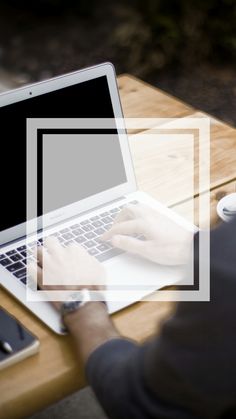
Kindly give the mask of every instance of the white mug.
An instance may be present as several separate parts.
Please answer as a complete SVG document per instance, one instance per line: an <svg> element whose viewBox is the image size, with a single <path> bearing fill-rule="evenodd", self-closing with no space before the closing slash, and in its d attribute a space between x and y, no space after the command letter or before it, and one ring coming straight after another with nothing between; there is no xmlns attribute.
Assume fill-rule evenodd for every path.
<svg viewBox="0 0 236 419"><path fill-rule="evenodd" d="M223 221L228 222L231 220L232 220L233 216L231 215L227 215L227 214L225 211L224 213L224 209L234 209L235 212L236 210L236 193L232 193L230 194L225 196L218 202L217 207L217 213L218 215Z"/></svg>

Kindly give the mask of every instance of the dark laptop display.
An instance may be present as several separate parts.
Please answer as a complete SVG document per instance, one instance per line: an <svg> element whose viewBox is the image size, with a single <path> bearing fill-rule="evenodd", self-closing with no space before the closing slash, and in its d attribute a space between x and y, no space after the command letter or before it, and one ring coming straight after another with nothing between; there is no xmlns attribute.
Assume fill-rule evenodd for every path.
<svg viewBox="0 0 236 419"><path fill-rule="evenodd" d="M1 163L1 181L2 201L0 231L7 229L24 222L26 218L26 118L113 118L114 116L106 75L98 78L61 89L9 105L0 108L1 136L1 157L5 164ZM101 136L100 145L94 143L95 147L85 134L84 141L75 142L68 140L68 148L61 140L63 136L59 136L60 153L53 157L52 150L44 140L44 136L42 132L38 139L39 143L39 154L42 158L43 146L48 148L48 154L51 158L52 166L58 183L51 184L51 191L57 191L57 196L55 200L55 208L52 202L48 203L48 211L52 211L60 206L65 206L91 195L121 184L126 181L125 171L119 143L118 135L108 136L110 143ZM39 203L38 215L42 214L42 204ZM71 159L73 170L68 170L68 163ZM83 185L88 178L88 189ZM54 137L54 151L56 146L56 141ZM51 194L50 189L46 192ZM112 177L112 168L114 168Z"/></svg>

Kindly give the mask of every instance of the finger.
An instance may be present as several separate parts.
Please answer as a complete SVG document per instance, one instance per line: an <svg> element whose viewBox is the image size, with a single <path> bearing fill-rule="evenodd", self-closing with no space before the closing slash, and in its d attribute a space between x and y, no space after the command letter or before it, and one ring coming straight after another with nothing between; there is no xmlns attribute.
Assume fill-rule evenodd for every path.
<svg viewBox="0 0 236 419"><path fill-rule="evenodd" d="M41 287L42 283L42 270L35 262L31 262L28 266L27 269L28 272L31 277L35 283Z"/></svg>
<svg viewBox="0 0 236 419"><path fill-rule="evenodd" d="M139 203L140 204L128 204L118 215L115 219L114 222L114 224L128 220L140 218L144 218L145 216L150 215L151 211L149 207L148 207L143 204Z"/></svg>
<svg viewBox="0 0 236 419"><path fill-rule="evenodd" d="M144 234L145 226L142 220L130 220L132 221L127 221L120 223L118 223L112 226L111 229L106 232L101 236L102 240L108 240L114 236L115 235L131 235L137 233L141 234L140 233Z"/></svg>
<svg viewBox="0 0 236 419"><path fill-rule="evenodd" d="M45 263L49 260L49 256L47 251L43 246L39 246L36 251L37 253L37 257L38 265L42 268Z"/></svg>
<svg viewBox="0 0 236 419"><path fill-rule="evenodd" d="M125 251L135 254L139 255L143 255L145 250L146 242L130 237L126 236L119 235L112 237L112 242L113 246L117 247Z"/></svg>
<svg viewBox="0 0 236 419"><path fill-rule="evenodd" d="M32 248L32 251L33 255L36 259L38 262L38 252L41 246L36 246Z"/></svg>
<svg viewBox="0 0 236 419"><path fill-rule="evenodd" d="M126 206L125 208L124 208L118 213L114 219L113 224L129 220L131 217L132 219L130 212L130 210L129 212Z"/></svg>
<svg viewBox="0 0 236 419"><path fill-rule="evenodd" d="M59 258L65 249L61 246L61 245L59 241L56 237L49 237L45 239L45 246L47 247L48 253L54 256L59 256Z"/></svg>
<svg viewBox="0 0 236 419"><path fill-rule="evenodd" d="M116 217L114 220L114 223L118 223L129 220L134 218L136 213L136 209L134 209L138 206L130 204L128 205L126 205Z"/></svg>
<svg viewBox="0 0 236 419"><path fill-rule="evenodd" d="M37 264L34 262L32 262L28 264L27 269L28 272L27 273L31 276L33 280L36 280L37 278Z"/></svg>

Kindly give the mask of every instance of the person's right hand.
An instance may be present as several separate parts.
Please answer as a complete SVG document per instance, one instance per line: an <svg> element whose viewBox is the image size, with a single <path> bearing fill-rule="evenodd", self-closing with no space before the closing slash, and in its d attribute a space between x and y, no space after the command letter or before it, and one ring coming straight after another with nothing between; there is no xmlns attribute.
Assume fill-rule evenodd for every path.
<svg viewBox="0 0 236 419"><path fill-rule="evenodd" d="M193 232L189 231L178 224L167 216L151 208L140 204L134 205L130 204L122 210L115 220L113 225L110 230L105 233L102 237L103 240L111 240L112 245L126 251L140 256L159 264L168 265L182 265L187 263L189 257L191 244L193 237ZM133 235L140 235L144 236L144 240L137 239Z"/></svg>

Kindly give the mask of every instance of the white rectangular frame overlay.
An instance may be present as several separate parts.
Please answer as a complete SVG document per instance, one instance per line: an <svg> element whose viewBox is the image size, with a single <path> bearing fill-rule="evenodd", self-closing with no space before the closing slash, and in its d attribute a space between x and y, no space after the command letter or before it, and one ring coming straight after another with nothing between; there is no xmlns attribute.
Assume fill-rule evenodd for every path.
<svg viewBox="0 0 236 419"><path fill-rule="evenodd" d="M150 288L133 290L105 290L105 298L109 301L133 301L142 297L146 294L149 296L142 298L148 301L210 301L210 197L210 118L187 118L127 118L124 122L124 118L106 119L27 119L27 172L32 174L35 169L37 174L37 129L71 129L75 128L82 129L105 129L118 128L118 132L123 132L124 129L134 130L138 128L143 130L150 129L175 129L198 130L199 134L199 290L159 290L154 293L150 294ZM128 180L127 184L116 187L109 191L109 199L106 194L99 196L99 201L105 203L129 193L135 190L136 185L130 153L126 134L121 134L119 137ZM50 301L57 300L61 301L69 298L73 298L71 291L41 291L32 290L32 284L27 284L27 299L31 301L45 300ZM31 196L35 202L37 204L37 195L35 186L27 175L27 196ZM79 211L88 210L90 205L96 206L96 196L88 199L85 199ZM31 241L32 223L34 224L33 231L37 225L37 218L27 223L27 241ZM32 201L29 203L27 198L27 219L32 210ZM94 291L94 300L100 299L100 295L96 295L96 291ZM35 155L35 160L29 159L31 155ZM204 232L201 230L204 223ZM33 209L36 211L37 205Z"/></svg>

